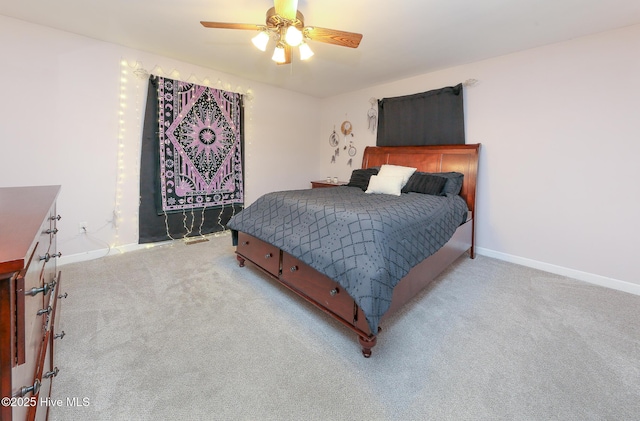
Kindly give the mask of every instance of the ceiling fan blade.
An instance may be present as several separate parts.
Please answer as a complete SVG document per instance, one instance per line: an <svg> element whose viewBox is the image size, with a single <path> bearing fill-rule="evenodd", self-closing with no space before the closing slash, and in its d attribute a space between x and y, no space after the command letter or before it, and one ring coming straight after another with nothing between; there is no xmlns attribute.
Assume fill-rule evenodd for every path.
<svg viewBox="0 0 640 421"><path fill-rule="evenodd" d="M292 47L285 43L284 45L285 51L285 61L281 63L276 63L279 65L289 64L291 63L292 53Z"/></svg>
<svg viewBox="0 0 640 421"><path fill-rule="evenodd" d="M233 29L250 30L259 30L264 27L264 25L248 24L234 23L212 22L201 21L200 23L207 28Z"/></svg>
<svg viewBox="0 0 640 421"><path fill-rule="evenodd" d="M298 0L274 0L274 5L276 14L290 21L294 21L296 19L297 11Z"/></svg>
<svg viewBox="0 0 640 421"><path fill-rule="evenodd" d="M317 27L305 27L304 32L308 35L311 40L321 42L342 46L353 48L357 48L363 36L362 34Z"/></svg>

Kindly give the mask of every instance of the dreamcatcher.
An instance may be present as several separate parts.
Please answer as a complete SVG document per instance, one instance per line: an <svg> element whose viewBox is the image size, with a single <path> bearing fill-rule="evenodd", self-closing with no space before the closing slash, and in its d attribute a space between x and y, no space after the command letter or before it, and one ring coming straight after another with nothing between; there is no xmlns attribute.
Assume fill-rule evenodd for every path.
<svg viewBox="0 0 640 421"><path fill-rule="evenodd" d="M353 128L351 122L346 119L341 125L340 131L344 137L345 144L342 148L347 154L350 157L347 162L347 166L352 166L352 158L357 154L357 149L353 142ZM331 159L331 163L336 163L336 158L338 158L340 154L340 137L334 126L333 130L329 137L329 143L332 148L335 148ZM348 145L347 142L347 138L349 138Z"/></svg>
<svg viewBox="0 0 640 421"><path fill-rule="evenodd" d="M372 133L375 132L377 125L377 108L376 110L377 99L372 97L369 101L371 105L371 108L367 111L368 127Z"/></svg>
<svg viewBox="0 0 640 421"><path fill-rule="evenodd" d="M329 137L329 144L333 147L334 147L338 146L339 142L339 137L335 129L335 125L333 131Z"/></svg>
<svg viewBox="0 0 640 421"><path fill-rule="evenodd" d="M350 157L347 163L348 166L352 166L352 158L357 152L357 150L353 143L353 139L354 135L352 131L353 129L352 125L350 121L345 120L341 126L341 131L345 138L345 142L349 136L349 144L345 145L343 149L347 151L347 153Z"/></svg>
<svg viewBox="0 0 640 421"><path fill-rule="evenodd" d="M336 162L336 157L339 156L339 147L340 139L338 133L336 132L335 125L334 128L332 132L329 137L329 143L331 147L335 148L334 152L332 156L331 161L332 164Z"/></svg>

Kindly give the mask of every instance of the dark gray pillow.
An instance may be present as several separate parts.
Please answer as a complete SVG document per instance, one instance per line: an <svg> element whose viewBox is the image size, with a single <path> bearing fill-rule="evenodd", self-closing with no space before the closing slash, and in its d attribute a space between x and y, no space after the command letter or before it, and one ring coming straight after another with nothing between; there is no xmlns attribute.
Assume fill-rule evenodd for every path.
<svg viewBox="0 0 640 421"><path fill-rule="evenodd" d="M355 187L359 187L364 191L366 191L368 187L369 181L372 175L377 175L379 171L379 168L369 168L367 169L361 169L353 170L350 180L347 186Z"/></svg>
<svg viewBox="0 0 640 421"><path fill-rule="evenodd" d="M414 172L409 179L406 185L402 189L402 193L414 192L433 195L440 195L447 181L446 177L440 177L436 175L422 172Z"/></svg>
<svg viewBox="0 0 640 421"><path fill-rule="evenodd" d="M441 172L437 173L415 172L414 175L429 175L442 178L446 181L439 194L443 196L449 194L458 195L460 192L462 187L464 174L456 172Z"/></svg>
<svg viewBox="0 0 640 421"><path fill-rule="evenodd" d="M450 194L457 195L460 193L463 183L463 179L464 175L462 173L454 172L443 172L439 173L432 173L435 175L446 178L446 182L442 190L441 194L443 195Z"/></svg>

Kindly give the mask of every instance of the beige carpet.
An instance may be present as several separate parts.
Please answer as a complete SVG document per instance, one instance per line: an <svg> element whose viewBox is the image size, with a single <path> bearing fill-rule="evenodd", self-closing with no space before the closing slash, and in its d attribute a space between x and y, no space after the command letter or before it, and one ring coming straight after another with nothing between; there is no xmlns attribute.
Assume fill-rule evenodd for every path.
<svg viewBox="0 0 640 421"><path fill-rule="evenodd" d="M371 359L363 359L355 336L251 267L238 268L228 234L198 244L186 245L182 242L62 267L64 287L69 296L62 304L60 323L67 335L57 343L56 364L61 370L54 382L53 399L79 398L89 405L51 407L51 420L586 420L633 420L640 412L640 297L607 289L481 256L473 260L463 257L406 308L385 322Z"/></svg>

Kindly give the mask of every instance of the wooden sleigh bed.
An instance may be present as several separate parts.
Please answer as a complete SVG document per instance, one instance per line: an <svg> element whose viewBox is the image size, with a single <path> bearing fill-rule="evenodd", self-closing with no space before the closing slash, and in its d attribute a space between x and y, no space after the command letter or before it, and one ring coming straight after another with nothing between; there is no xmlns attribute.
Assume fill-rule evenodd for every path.
<svg viewBox="0 0 640 421"><path fill-rule="evenodd" d="M478 159L480 144L464 145L422 146L366 147L361 168L368 168L385 164L414 167L419 171L432 173L447 172L458 172L464 174L463 184L459 194L465 201L469 210L466 222L459 226L451 238L437 251L412 268L394 288L390 307L383 316L381 321L401 308L459 257L468 252L470 259L475 257L474 245L475 241L475 206ZM372 332L362 311L351 296L338 283L314 269L297 258L273 245L238 230L236 255L240 266L244 266L247 259L272 278L290 290L351 330L357 335L365 357L369 357L376 342L380 329Z"/></svg>

